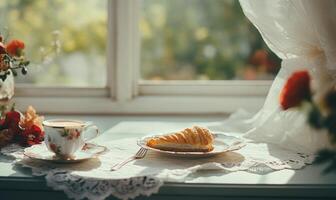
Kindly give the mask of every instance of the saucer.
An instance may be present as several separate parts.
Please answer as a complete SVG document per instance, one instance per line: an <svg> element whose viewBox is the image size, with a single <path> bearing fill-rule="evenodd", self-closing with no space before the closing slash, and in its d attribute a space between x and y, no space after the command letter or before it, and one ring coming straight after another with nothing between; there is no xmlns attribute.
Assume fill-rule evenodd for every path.
<svg viewBox="0 0 336 200"><path fill-rule="evenodd" d="M30 147L24 149L24 155L34 160L45 161L59 163L75 163L85 161L89 159L97 157L98 155L103 153L107 151L106 147L90 143L85 144L85 146L80 151L76 152L72 158L61 158L57 156L53 153L48 150L45 143L41 143L43 144L34 145Z"/></svg>
<svg viewBox="0 0 336 200"><path fill-rule="evenodd" d="M214 139L214 141L213 145L214 149L212 151L208 152L188 152L168 151L162 150L150 147L147 145L147 141L154 137L157 137L162 135L158 135L146 136L137 141L137 143L140 147L157 152L158 153L177 157L194 158L200 158L209 157L213 156L232 151L238 150L245 146L246 145L242 139L235 137L223 134L224 133L216 132L218 133L213 133Z"/></svg>

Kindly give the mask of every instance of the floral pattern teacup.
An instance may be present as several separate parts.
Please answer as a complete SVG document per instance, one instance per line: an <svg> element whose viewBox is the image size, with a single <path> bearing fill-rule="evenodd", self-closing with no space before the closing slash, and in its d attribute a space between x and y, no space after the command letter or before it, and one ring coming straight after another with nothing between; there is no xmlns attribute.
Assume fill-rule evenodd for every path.
<svg viewBox="0 0 336 200"><path fill-rule="evenodd" d="M58 119L53 119L51 120L47 120L43 122L45 133L45 143L48 149L56 154L56 156L66 159L73 158L75 153L79 150L81 150L87 141L94 138L98 135L99 131L98 132L98 127L89 122L84 122L76 120Z"/></svg>

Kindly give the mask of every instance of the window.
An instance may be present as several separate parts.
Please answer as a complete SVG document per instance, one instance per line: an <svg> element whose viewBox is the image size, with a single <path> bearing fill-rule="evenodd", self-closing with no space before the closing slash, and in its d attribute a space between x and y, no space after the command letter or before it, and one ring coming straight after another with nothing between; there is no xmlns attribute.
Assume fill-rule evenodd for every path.
<svg viewBox="0 0 336 200"><path fill-rule="evenodd" d="M267 48L258 32L255 28L247 19L242 12L239 1L219 0L141 0L141 7L140 28L141 38L141 78L145 80L231 80L235 79L252 80L258 79L265 80L273 79L280 66L279 59Z"/></svg>
<svg viewBox="0 0 336 200"><path fill-rule="evenodd" d="M25 83L40 86L65 86L88 87L106 87L106 77L101 74L105 74L106 68L105 56L107 35L107 1L77 0L68 1L64 0L51 1L45 0L34 1L18 0L14 1L10 0L0 1L0 24L3 26L1 32L13 38L19 38L26 42L26 47L25 52L31 63L27 76L17 76L16 83Z"/></svg>
<svg viewBox="0 0 336 200"><path fill-rule="evenodd" d="M48 47L48 41L53 42L56 35L62 43L60 53L51 57L52 64L31 70L31 76L17 79L17 83L30 83L30 85L17 85L16 98L17 104L24 106L32 104L44 112L59 113L156 113L217 113L232 112L239 108L244 108L256 110L261 106L269 88L273 77L278 72L279 60L268 50L257 32L244 16L237 1L223 0L114 0L101 1L83 0L68 1L64 0L52 1L45 0L37 1L11 1L0 2L0 8L7 11L1 15L9 16L23 24L17 27L23 30L13 30L17 35L33 45L30 56L35 59L42 52L39 46ZM40 34L28 32L25 36L25 28L39 30L33 24L48 18L47 31L39 36L39 41L32 37ZM28 17L32 17L32 22L23 23ZM19 15L26 15L21 20Z"/></svg>

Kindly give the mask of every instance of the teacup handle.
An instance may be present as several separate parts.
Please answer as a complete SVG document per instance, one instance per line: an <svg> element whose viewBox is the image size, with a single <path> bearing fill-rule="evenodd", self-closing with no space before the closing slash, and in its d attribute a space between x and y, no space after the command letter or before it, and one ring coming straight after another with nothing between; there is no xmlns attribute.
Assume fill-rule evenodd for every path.
<svg viewBox="0 0 336 200"><path fill-rule="evenodd" d="M93 124L91 123L93 122L90 122L86 123L86 124L84 128L83 139L85 142L89 140L93 139L98 136L99 132L99 130L97 126Z"/></svg>

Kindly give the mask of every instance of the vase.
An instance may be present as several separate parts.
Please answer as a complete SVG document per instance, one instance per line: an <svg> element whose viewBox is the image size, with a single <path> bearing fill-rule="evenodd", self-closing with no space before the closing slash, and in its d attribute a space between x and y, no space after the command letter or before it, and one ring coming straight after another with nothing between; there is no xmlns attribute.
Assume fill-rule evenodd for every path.
<svg viewBox="0 0 336 200"><path fill-rule="evenodd" d="M4 102L5 104L8 102L9 102L14 95L14 78L12 74L13 73L10 73L5 80L6 81L2 81L0 78L0 105L3 105Z"/></svg>

